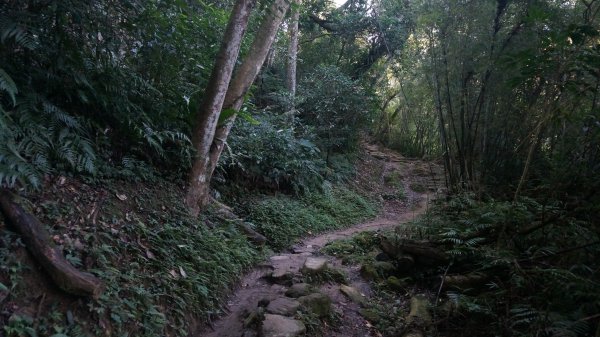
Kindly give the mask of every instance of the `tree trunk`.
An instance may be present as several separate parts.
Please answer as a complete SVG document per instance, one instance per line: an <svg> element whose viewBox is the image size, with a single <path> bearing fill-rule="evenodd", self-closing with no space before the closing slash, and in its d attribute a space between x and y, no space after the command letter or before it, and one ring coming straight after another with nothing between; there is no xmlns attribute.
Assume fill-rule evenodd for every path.
<svg viewBox="0 0 600 337"><path fill-rule="evenodd" d="M222 44L210 77L202 103L196 117L196 124L192 136L192 145L196 151L196 155L189 178L189 184L185 202L191 213L197 215L201 207L207 204L209 199L210 171L210 150L215 134L220 113L222 109L231 78L239 53L241 42L246 29L250 14L255 4L256 0L238 0L235 4L224 35Z"/></svg>
<svg viewBox="0 0 600 337"><path fill-rule="evenodd" d="M248 54L239 68L236 72L226 95L223 107L226 109L232 108L238 112L242 106L244 101L244 97L258 74L268 54L277 32L280 25L290 4L289 0L275 0L270 9L270 15L262 23L257 32ZM227 139L237 115L234 115L217 128L210 151L210 162L206 177L211 178L220 157Z"/></svg>
<svg viewBox="0 0 600 337"><path fill-rule="evenodd" d="M298 8L292 8L293 13L292 14L291 21L288 29L290 41L288 49L287 71L286 78L286 87L292 99L295 97L296 89L296 71L297 65L298 43L298 32L299 12ZM295 0L294 4L298 4L298 0Z"/></svg>
<svg viewBox="0 0 600 337"><path fill-rule="evenodd" d="M0 210L4 215L8 222L22 237L28 250L49 275L58 287L68 293L75 295L92 296L96 298L102 293L102 282L92 274L80 271L71 265L64 257L60 249L54 246L47 231L37 218L29 213L16 201L17 197L7 190L2 189L0 192Z"/></svg>

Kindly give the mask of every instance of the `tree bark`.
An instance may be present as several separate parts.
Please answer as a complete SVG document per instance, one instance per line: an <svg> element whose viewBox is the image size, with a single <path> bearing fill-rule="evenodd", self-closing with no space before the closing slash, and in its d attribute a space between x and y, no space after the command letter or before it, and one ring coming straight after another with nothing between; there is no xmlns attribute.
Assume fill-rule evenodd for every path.
<svg viewBox="0 0 600 337"><path fill-rule="evenodd" d="M239 68L236 72L226 95L223 107L226 109L232 108L238 112L242 106L244 101L244 97L258 74L268 54L276 35L278 29L287 11L290 4L289 0L275 0L271 6L269 16L265 18L256 34L248 54ZM210 165L207 171L207 177L210 178L214 172L228 136L235 121L237 115L234 115L217 128L210 151Z"/></svg>
<svg viewBox="0 0 600 337"><path fill-rule="evenodd" d="M80 271L71 265L64 257L60 249L54 246L47 231L37 218L29 213L16 201L17 197L7 190L2 189L0 192L0 210L4 215L8 222L22 237L28 250L49 275L58 287L68 293L75 295L92 296L96 298L101 294L103 286L101 281L92 274Z"/></svg>
<svg viewBox="0 0 600 337"><path fill-rule="evenodd" d="M400 257L406 254L412 255L414 257L423 257L440 262L447 262L450 258L445 252L434 246L431 242L425 241L417 241L405 239L382 237L380 244L382 251L394 258Z"/></svg>
<svg viewBox="0 0 600 337"><path fill-rule="evenodd" d="M197 215L202 207L209 202L210 168L210 149L214 139L218 121L225 99L235 64L238 58L241 42L247 26L250 14L255 4L256 0L238 0L235 4L224 35L222 44L210 77L202 103L196 117L196 124L192 136L192 145L196 151L196 155L189 178L189 184L185 202L193 215Z"/></svg>
<svg viewBox="0 0 600 337"><path fill-rule="evenodd" d="M291 21L288 29L290 41L288 49L287 71L286 82L286 87L292 99L295 97L296 89L296 71L297 65L298 43L298 33L299 11L297 8L292 8L293 12L291 17ZM298 4L299 0L295 0L294 4ZM293 102L292 107L293 109Z"/></svg>

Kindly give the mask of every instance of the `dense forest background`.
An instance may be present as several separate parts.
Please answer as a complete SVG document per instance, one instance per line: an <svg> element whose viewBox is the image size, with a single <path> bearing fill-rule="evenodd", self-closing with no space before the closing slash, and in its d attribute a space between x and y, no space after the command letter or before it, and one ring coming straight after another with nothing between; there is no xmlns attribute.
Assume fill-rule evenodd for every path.
<svg viewBox="0 0 600 337"><path fill-rule="evenodd" d="M258 74L239 109L223 109L215 128L223 127L238 117L224 144L211 184L211 199L233 205L240 214L249 217L280 249L301 233L270 228L270 217L289 202L299 209L321 202L323 194L350 201L353 193L338 187L354 179L362 141L376 141L407 156L441 162L444 168L446 206L431 231L451 244L457 259L480 260L479 269L501 269L504 276L484 297L467 293L461 299L470 321L494 321L501 336L598 336L600 202L600 0L350 0L338 7L327 0L285 2L289 7ZM194 137L220 48L227 43L226 29L235 1L139 0L4 0L0 4L0 186L29 196L44 195L56 177L68 177L90 186L126 183L177 187L179 194L170 200L190 223L194 221L180 204L197 154ZM235 65L238 70L246 56L253 55L254 38L274 14L269 0L256 2ZM4 238L1 291L17 288L10 256L12 238ZM182 334L189 328L181 312L176 323L161 316L148 324L148 331L166 330ZM226 288L239 273L261 257L244 243L246 250L220 288ZM219 295L200 287L196 310L217 305ZM118 296L118 291L90 310L102 318ZM354 221L375 210L363 200L353 201L363 213L353 214ZM125 314L111 317L116 331L126 330ZM338 214L322 230L351 220ZM275 195L278 199L258 202L248 195ZM160 311L158 302L135 304ZM203 237L213 240L210 228L202 228ZM207 309L196 315L205 320L213 311ZM10 336L21 336L16 329L4 331Z"/></svg>

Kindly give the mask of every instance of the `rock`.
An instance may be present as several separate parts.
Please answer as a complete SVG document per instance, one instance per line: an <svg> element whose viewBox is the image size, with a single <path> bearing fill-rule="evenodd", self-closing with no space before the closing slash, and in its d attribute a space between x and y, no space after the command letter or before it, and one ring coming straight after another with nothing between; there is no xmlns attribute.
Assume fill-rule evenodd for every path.
<svg viewBox="0 0 600 337"><path fill-rule="evenodd" d="M244 317L243 326L246 328L251 327L255 327L263 320L264 314L264 308L260 307L258 309L248 313L247 314L245 318Z"/></svg>
<svg viewBox="0 0 600 337"><path fill-rule="evenodd" d="M397 291L404 291L406 287L406 284L395 276L389 276L386 281L386 285L391 289Z"/></svg>
<svg viewBox="0 0 600 337"><path fill-rule="evenodd" d="M378 261L390 261L391 259L391 257L387 254L383 252L380 252L376 254L375 259Z"/></svg>
<svg viewBox="0 0 600 337"><path fill-rule="evenodd" d="M383 261L376 261L369 264L365 264L361 266L360 273L362 277L368 280L381 280L386 278L395 271L395 267L392 263Z"/></svg>
<svg viewBox="0 0 600 337"><path fill-rule="evenodd" d="M241 337L258 337L258 333L255 331L250 329L247 329L242 333Z"/></svg>
<svg viewBox="0 0 600 337"><path fill-rule="evenodd" d="M314 292L314 288L310 284L304 283L296 283L298 284L293 284L285 293L285 295L289 297L296 298L303 296L309 295L310 293Z"/></svg>
<svg viewBox="0 0 600 337"><path fill-rule="evenodd" d="M377 271L372 264L362 264L360 268L360 274L364 279L369 280L375 280L379 278Z"/></svg>
<svg viewBox="0 0 600 337"><path fill-rule="evenodd" d="M290 256L286 255L280 255L278 256L271 256L270 259L272 261L278 261L289 260L290 258Z"/></svg>
<svg viewBox="0 0 600 337"><path fill-rule="evenodd" d="M327 296L321 293L313 293L306 296L299 297L298 300L305 308L309 310L315 314L319 317L325 317L329 315L331 311L331 299Z"/></svg>
<svg viewBox="0 0 600 337"><path fill-rule="evenodd" d="M327 259L323 258L312 257L308 257L305 262L301 270L305 274L317 274L323 272L327 267Z"/></svg>
<svg viewBox="0 0 600 337"><path fill-rule="evenodd" d="M367 302L364 296L355 288L348 286L344 285L340 285L340 291L349 298L349 299L363 307L367 306Z"/></svg>
<svg viewBox="0 0 600 337"><path fill-rule="evenodd" d="M413 257L409 255L405 254L403 254L396 257L396 266L398 271L402 272L406 272L408 271L414 266L415 262Z"/></svg>
<svg viewBox="0 0 600 337"><path fill-rule="evenodd" d="M429 313L428 308L430 304L426 296L424 295L416 295L411 298L410 305L410 310L409 314L406 319L406 322L409 324L415 322L418 324L425 326L429 326L432 321L431 315Z"/></svg>
<svg viewBox="0 0 600 337"><path fill-rule="evenodd" d="M296 300L284 297L278 298L270 302L266 309L267 313L287 316L291 316L295 314L301 304Z"/></svg>
<svg viewBox="0 0 600 337"><path fill-rule="evenodd" d="M306 328L304 324L300 321L283 316L280 315L266 314L260 332L260 337L294 337L302 335L306 332Z"/></svg>
<svg viewBox="0 0 600 337"><path fill-rule="evenodd" d="M378 323L380 320L380 314L376 311L372 309L361 309L360 312L361 315L368 321L372 323Z"/></svg>
<svg viewBox="0 0 600 337"><path fill-rule="evenodd" d="M280 269L275 269L271 274L269 278L272 282L283 285L291 285L292 283L293 277L293 273L288 270L284 268L278 268Z"/></svg>

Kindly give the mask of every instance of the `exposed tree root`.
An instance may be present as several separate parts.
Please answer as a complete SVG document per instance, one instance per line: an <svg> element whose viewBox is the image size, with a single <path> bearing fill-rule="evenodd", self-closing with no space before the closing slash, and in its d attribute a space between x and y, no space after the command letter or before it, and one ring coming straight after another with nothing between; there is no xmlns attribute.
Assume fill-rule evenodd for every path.
<svg viewBox="0 0 600 337"><path fill-rule="evenodd" d="M48 233L36 217L26 211L17 201L17 197L9 191L5 189L0 189L0 210L4 215L9 225L13 228L22 236L27 248L34 258L44 269L50 276L57 286L66 292L75 295L89 296L98 297L102 291L102 282L92 274L80 271L71 265L65 258L59 248L55 247Z"/></svg>

